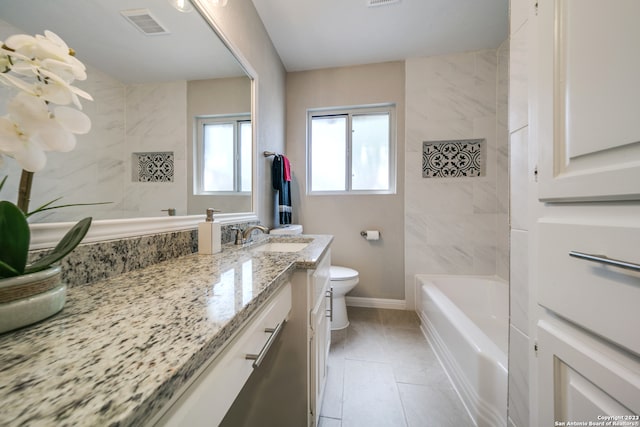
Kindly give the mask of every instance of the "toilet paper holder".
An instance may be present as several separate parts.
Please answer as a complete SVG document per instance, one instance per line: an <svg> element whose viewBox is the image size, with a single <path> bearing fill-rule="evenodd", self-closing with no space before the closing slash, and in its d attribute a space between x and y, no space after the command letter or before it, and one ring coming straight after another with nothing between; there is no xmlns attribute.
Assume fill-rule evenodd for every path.
<svg viewBox="0 0 640 427"><path fill-rule="evenodd" d="M381 236L381 232L377 230L364 230L360 232L360 234L363 238L367 239L368 237L369 232L375 231L377 234L379 239Z"/></svg>

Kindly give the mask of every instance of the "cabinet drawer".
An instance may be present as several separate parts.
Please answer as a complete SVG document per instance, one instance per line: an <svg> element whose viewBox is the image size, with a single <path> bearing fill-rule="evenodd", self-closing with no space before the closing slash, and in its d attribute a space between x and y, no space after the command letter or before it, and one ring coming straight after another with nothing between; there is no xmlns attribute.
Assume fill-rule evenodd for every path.
<svg viewBox="0 0 640 427"><path fill-rule="evenodd" d="M547 221L539 224L540 248L546 248L538 254L539 264L539 303L559 315L635 353L640 355L640 335L637 330L640 320L640 273L595 262L568 256L570 251L578 251L583 253L605 255L610 258L636 263L640 263L640 254L638 250L640 239L640 224L612 225L554 222Z"/></svg>
<svg viewBox="0 0 640 427"><path fill-rule="evenodd" d="M211 362L201 373L194 375L195 379L185 390L167 412L156 425L161 426L210 426L219 424L253 371L253 361L246 358L247 354L259 355L272 335L264 330L273 330L284 321L290 311L292 302L291 293L291 284L287 283L245 327L232 341L230 345L219 354L214 357Z"/></svg>

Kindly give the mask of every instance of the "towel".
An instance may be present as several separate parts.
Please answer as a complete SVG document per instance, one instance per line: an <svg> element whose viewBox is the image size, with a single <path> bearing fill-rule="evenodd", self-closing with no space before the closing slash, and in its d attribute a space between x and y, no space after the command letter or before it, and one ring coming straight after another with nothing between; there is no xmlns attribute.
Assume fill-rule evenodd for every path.
<svg viewBox="0 0 640 427"><path fill-rule="evenodd" d="M284 179L286 181L291 181L291 176L290 163L287 157L283 155L281 157L283 161Z"/></svg>
<svg viewBox="0 0 640 427"><path fill-rule="evenodd" d="M278 209L279 223L280 225L291 224L291 207L290 184L290 164L287 168L289 171L289 180L286 179L285 164L289 164L288 159L282 155L275 155L272 165L272 186L274 190L278 191Z"/></svg>

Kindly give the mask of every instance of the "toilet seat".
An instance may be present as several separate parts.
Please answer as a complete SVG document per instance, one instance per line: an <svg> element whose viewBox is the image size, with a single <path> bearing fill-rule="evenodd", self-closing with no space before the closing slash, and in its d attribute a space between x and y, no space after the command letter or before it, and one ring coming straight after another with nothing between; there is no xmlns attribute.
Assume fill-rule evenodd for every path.
<svg viewBox="0 0 640 427"><path fill-rule="evenodd" d="M357 278L359 274L358 271L354 270L350 268L339 266L333 266L333 264L330 268L330 281L345 281Z"/></svg>

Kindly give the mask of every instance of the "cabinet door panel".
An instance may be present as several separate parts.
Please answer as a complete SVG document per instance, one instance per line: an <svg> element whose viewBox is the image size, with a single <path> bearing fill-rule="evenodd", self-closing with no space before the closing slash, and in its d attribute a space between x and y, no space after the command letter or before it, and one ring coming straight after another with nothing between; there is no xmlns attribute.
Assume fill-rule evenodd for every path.
<svg viewBox="0 0 640 427"><path fill-rule="evenodd" d="M565 399L559 399L558 411L562 420L576 420L582 418L586 420L596 420L604 414L630 414L633 412L628 408L626 408L608 394L603 391L582 375L560 359L556 359L556 369L560 378L557 389L560 396L565 396Z"/></svg>
<svg viewBox="0 0 640 427"><path fill-rule="evenodd" d="M326 297L320 297L317 305L311 313L311 324L313 331L313 337L311 341L310 355L311 365L311 389L310 393L311 397L311 410L314 415L314 425L318 425L319 418L324 392L324 387L326 383L328 346L330 345L330 326L327 314L329 302ZM328 291L329 287L327 282L322 289L322 296Z"/></svg>
<svg viewBox="0 0 640 427"><path fill-rule="evenodd" d="M538 104L538 128L540 135L540 157L539 161L540 199L546 201L622 200L640 199L640 86L637 79L640 74L640 51L637 44L640 39L640 3L636 0L550 0L539 3L538 30L538 82L540 86Z"/></svg>
<svg viewBox="0 0 640 427"><path fill-rule="evenodd" d="M637 358L614 350L596 339L565 323L549 317L538 322L538 366L540 425L562 425L554 422L596 422L605 421L605 417L632 417L640 413L640 363Z"/></svg>

